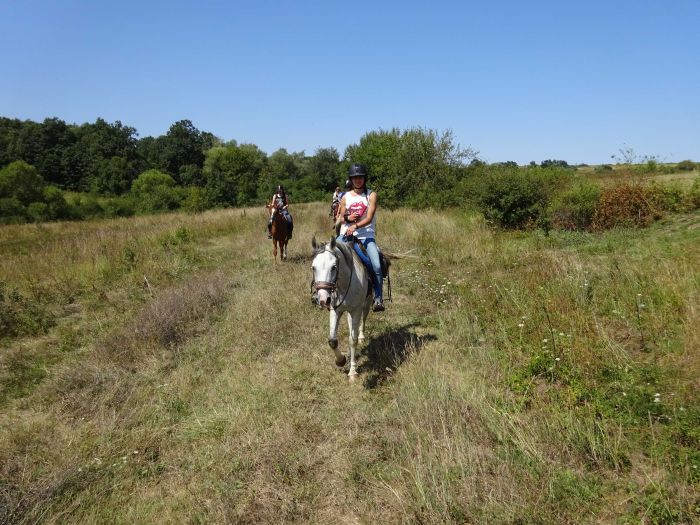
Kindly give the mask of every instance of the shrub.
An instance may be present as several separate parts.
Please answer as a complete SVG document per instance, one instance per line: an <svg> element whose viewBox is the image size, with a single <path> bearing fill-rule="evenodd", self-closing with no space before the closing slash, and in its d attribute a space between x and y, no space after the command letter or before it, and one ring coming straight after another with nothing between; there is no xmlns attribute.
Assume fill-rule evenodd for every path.
<svg viewBox="0 0 700 525"><path fill-rule="evenodd" d="M69 213L72 218L79 219L84 219L98 217L102 216L104 214L104 210L100 204L96 196L92 195L83 195L75 198L74 202L69 208Z"/></svg>
<svg viewBox="0 0 700 525"><path fill-rule="evenodd" d="M613 166L608 164L602 164L604 165L599 165L594 168L594 173L608 173L613 171Z"/></svg>
<svg viewBox="0 0 700 525"><path fill-rule="evenodd" d="M586 181L579 181L573 188L560 195L556 200L552 208L553 227L558 229L571 230L584 230L589 229L592 223L601 193L600 187L593 183Z"/></svg>
<svg viewBox="0 0 700 525"><path fill-rule="evenodd" d="M44 180L35 168L23 161L19 160L9 164L0 171L0 198L16 198L21 204L26 206L32 202L38 202L42 200L42 190L45 184Z"/></svg>
<svg viewBox="0 0 700 525"><path fill-rule="evenodd" d="M683 204L683 208L688 211L692 211L700 208L700 177L696 177L689 191L684 195Z"/></svg>
<svg viewBox="0 0 700 525"><path fill-rule="evenodd" d="M662 213L655 201L653 194L649 188L631 184L622 184L603 190L592 224L593 229L603 230L619 226L626 227L645 227L661 217Z"/></svg>
<svg viewBox="0 0 700 525"><path fill-rule="evenodd" d="M105 217L129 217L135 214L136 203L131 199L127 197L115 197L107 200L103 205Z"/></svg>
<svg viewBox="0 0 700 525"><path fill-rule="evenodd" d="M696 163L690 160L684 160L676 164L675 169L679 171L692 171L698 168L698 163Z"/></svg>
<svg viewBox="0 0 700 525"><path fill-rule="evenodd" d="M27 213L31 220L35 222L42 222L46 221L50 219L49 214L49 209L47 204L43 202L34 202L29 204L27 208Z"/></svg>
<svg viewBox="0 0 700 525"><path fill-rule="evenodd" d="M5 224L16 224L25 222L27 217L27 210L16 198L11 197L9 198L0 198L0 223Z"/></svg>
<svg viewBox="0 0 700 525"><path fill-rule="evenodd" d="M181 206L187 211L194 213L198 213L212 207L212 203L208 197L208 193L200 187L193 186L186 189L186 194Z"/></svg>
<svg viewBox="0 0 700 525"><path fill-rule="evenodd" d="M672 184L664 185L656 182L652 182L647 189L651 200L657 208L664 211L677 212L681 211L683 208L683 198L684 196L682 187L677 184Z"/></svg>
<svg viewBox="0 0 700 525"><path fill-rule="evenodd" d="M175 180L169 175L154 169L142 173L132 184L131 195L135 198L137 211L145 213L169 210L178 208L182 199L181 188L175 187Z"/></svg>
<svg viewBox="0 0 700 525"><path fill-rule="evenodd" d="M475 188L473 188L476 203L488 221L502 228L508 229L527 228L535 226L547 227L547 219L546 210L561 172L546 169L530 168L524 170L508 168L491 169L482 177L474 178Z"/></svg>

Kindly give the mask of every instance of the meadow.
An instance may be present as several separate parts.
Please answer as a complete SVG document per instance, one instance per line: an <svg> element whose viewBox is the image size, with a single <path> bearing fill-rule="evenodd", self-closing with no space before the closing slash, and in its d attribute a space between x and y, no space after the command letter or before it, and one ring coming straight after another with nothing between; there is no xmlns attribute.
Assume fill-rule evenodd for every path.
<svg viewBox="0 0 700 525"><path fill-rule="evenodd" d="M0 523L691 523L700 521L700 213L671 214L645 229L618 229L597 233L555 231L501 232L488 227L479 214L467 211L380 210L378 243L387 251L401 256L392 265L393 301L382 314L370 314L357 382L350 384L327 345L328 313L310 305L311 238L329 239L330 225L325 202L294 206L295 230L287 262L274 264L265 232L265 209L245 208L68 223L13 225L0 228ZM347 350L347 323L342 320L339 344Z"/></svg>

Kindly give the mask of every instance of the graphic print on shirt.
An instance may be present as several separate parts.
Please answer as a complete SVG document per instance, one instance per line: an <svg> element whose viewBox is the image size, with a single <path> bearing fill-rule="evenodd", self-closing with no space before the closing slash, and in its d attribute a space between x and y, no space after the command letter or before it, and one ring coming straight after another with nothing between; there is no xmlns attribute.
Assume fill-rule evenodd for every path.
<svg viewBox="0 0 700 525"><path fill-rule="evenodd" d="M348 213L355 213L358 219L363 216L367 209L367 205L363 202L359 201L355 201L350 204L348 208Z"/></svg>

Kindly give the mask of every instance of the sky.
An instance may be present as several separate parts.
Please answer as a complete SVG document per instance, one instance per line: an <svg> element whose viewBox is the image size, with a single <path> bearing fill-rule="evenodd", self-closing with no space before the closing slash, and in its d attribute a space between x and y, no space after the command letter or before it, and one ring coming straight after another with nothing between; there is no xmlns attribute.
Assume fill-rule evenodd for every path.
<svg viewBox="0 0 700 525"><path fill-rule="evenodd" d="M700 0L474 1L309 1L154 1L0 0L0 116L38 121L53 116L78 125L99 118L135 127L140 137L164 135L174 122L184 119L226 141L255 144L270 154L278 149L313 154L319 147L334 147L341 153L369 131L420 127L453 134L455 142L489 162L515 161L521 164L549 159L591 164L606 163L623 148L665 162L700 159Z"/></svg>

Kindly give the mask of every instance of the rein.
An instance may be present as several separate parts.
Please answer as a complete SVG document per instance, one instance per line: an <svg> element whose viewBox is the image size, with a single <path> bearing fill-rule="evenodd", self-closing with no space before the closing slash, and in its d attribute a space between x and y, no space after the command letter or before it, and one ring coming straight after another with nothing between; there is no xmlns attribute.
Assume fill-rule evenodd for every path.
<svg viewBox="0 0 700 525"><path fill-rule="evenodd" d="M340 301L337 292L337 281L339 273L339 262L340 258L334 249L331 253L332 253L336 259L337 269L334 281L320 281L312 280L311 287L311 293L322 289L329 290L332 297L334 297L333 304L334 309L344 301L351 286L354 273L354 268L352 262L348 263L344 254L343 257L350 270L350 278L345 291L342 297L344 299ZM325 244L324 246L324 252L325 250Z"/></svg>

